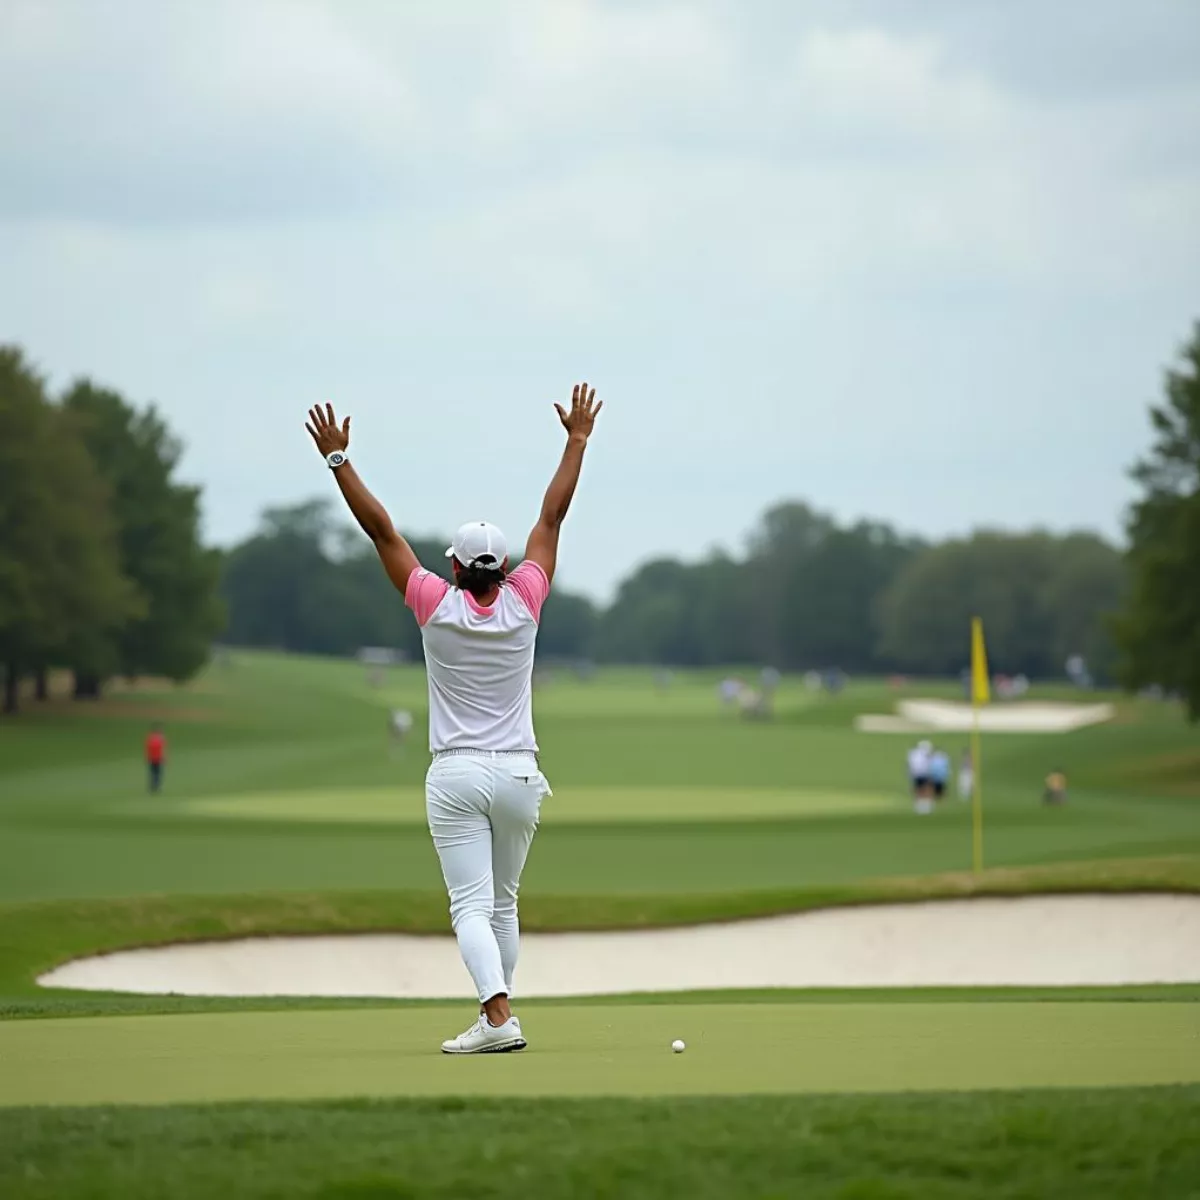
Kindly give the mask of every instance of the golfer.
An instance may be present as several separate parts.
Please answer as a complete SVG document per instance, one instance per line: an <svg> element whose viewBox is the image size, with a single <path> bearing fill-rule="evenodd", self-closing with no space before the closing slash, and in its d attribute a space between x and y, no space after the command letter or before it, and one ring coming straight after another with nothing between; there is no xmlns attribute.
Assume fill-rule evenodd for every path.
<svg viewBox="0 0 1200 1200"><path fill-rule="evenodd" d="M541 800L552 793L539 767L532 715L532 672L539 619L555 570L560 531L578 482L587 443L602 405L585 383L574 388L569 412L554 405L567 435L566 447L527 543L525 560L509 574L507 543L499 528L482 521L461 526L449 550L455 585L424 569L377 499L369 492L348 459L350 418L339 426L332 405L310 410L307 429L331 470L354 517L373 542L388 575L413 612L421 629L428 678L431 763L426 779L427 818L449 895L450 914L462 957L475 984L481 1011L478 1019L465 1033L441 1045L446 1054L468 1054L524 1050L527 1042L509 1004L519 947L517 900L520 877L537 827Z"/></svg>

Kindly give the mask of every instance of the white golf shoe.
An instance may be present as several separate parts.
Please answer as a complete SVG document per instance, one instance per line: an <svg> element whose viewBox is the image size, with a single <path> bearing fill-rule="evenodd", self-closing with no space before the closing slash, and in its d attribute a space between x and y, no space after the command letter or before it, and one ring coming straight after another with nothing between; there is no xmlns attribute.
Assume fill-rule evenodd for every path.
<svg viewBox="0 0 1200 1200"><path fill-rule="evenodd" d="M524 1050L527 1044L522 1034L519 1020L514 1016L500 1026L492 1026L482 1013L474 1024L456 1038L442 1042L442 1053L458 1055L511 1052Z"/></svg>

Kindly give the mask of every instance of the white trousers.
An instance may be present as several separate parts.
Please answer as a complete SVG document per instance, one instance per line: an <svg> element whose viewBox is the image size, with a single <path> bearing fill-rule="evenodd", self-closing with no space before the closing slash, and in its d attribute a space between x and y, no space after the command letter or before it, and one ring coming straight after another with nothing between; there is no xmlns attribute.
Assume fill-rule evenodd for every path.
<svg viewBox="0 0 1200 1200"><path fill-rule="evenodd" d="M433 760L426 777L427 818L449 895L451 919L464 963L471 975L481 1003L501 994L511 995L519 951L518 891L521 874L538 824L541 800L552 792L533 755L492 755L482 751L444 756Z"/></svg>

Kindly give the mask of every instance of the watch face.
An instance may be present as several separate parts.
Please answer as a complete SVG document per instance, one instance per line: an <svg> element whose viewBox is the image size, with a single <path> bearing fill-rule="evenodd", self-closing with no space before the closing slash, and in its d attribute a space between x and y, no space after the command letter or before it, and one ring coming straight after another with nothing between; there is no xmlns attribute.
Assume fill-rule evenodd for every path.
<svg viewBox="0 0 1200 1200"><path fill-rule="evenodd" d="M328 461L330 465L335 467L344 464L346 457L342 452L333 452L329 457Z"/></svg>

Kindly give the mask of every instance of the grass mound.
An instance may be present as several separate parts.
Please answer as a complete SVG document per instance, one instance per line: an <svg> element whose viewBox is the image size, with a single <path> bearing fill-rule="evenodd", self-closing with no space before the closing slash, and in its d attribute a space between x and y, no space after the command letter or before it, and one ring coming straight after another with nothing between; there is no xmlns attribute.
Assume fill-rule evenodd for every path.
<svg viewBox="0 0 1200 1200"><path fill-rule="evenodd" d="M1103 1197L1107 1200L1182 1200L1193 1195L1200 1172L1200 1086L1179 1088L873 1097L735 1097L670 1099L329 1101L311 1104L246 1104L210 1107L8 1110L0 1124L0 1193L10 1200L52 1200L71 1195L100 1200L275 1200L282 1196L311 1200L428 1200L619 1197L628 1200L681 1196L704 1200L803 1196L813 1200L1020 1200L1030 1197Z"/></svg>

